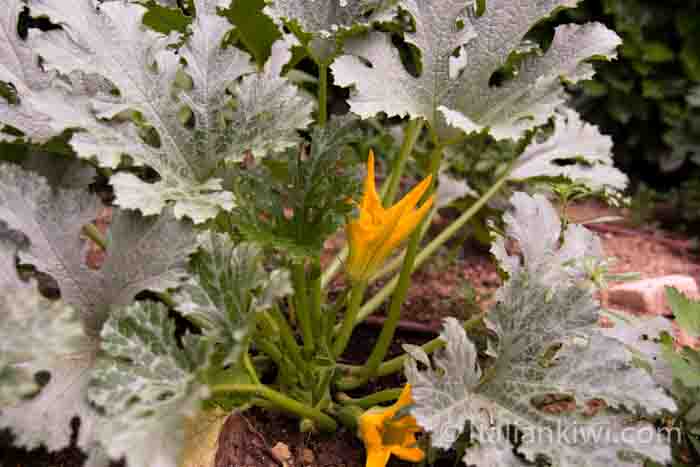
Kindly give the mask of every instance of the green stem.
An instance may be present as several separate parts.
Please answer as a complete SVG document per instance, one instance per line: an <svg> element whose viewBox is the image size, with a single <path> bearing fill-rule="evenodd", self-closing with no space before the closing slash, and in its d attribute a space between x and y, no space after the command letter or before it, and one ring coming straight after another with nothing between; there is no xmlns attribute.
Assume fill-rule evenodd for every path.
<svg viewBox="0 0 700 467"><path fill-rule="evenodd" d="M334 278L339 271L343 263L347 257L349 251L349 247L345 244L342 249L337 253L333 260L330 264L324 271L321 278L321 286L324 290L328 285Z"/></svg>
<svg viewBox="0 0 700 467"><path fill-rule="evenodd" d="M254 339L256 347L259 351L265 354L270 357L275 364L279 367L282 365L283 359L282 354L278 347L272 342L266 338L258 335Z"/></svg>
<svg viewBox="0 0 700 467"><path fill-rule="evenodd" d="M308 290L307 286L305 265L302 261L298 263L294 262L292 266L292 275L294 284L295 292L296 315L299 323L303 341L303 354L307 359L314 353L314 339L312 323L310 314L311 312L308 301Z"/></svg>
<svg viewBox="0 0 700 467"><path fill-rule="evenodd" d="M361 304L367 285L366 281L362 281L354 284L352 290L348 307L346 309L340 332L334 344L333 350L336 360L343 353L350 339L350 337L357 321L357 314Z"/></svg>
<svg viewBox="0 0 700 467"><path fill-rule="evenodd" d="M329 416L319 410L301 403L287 396L264 385L248 384L224 384L215 385L210 388L212 393L228 393L251 394L257 395L263 397L276 405L276 406L301 418L307 418L313 420L322 431L332 432L337 429L337 423Z"/></svg>
<svg viewBox="0 0 700 467"><path fill-rule="evenodd" d="M381 403L393 401L398 399L403 389L397 388L399 389L388 389L377 392L361 398L352 398L343 393L336 394L340 403L344 405L355 405L364 409L368 409Z"/></svg>
<svg viewBox="0 0 700 467"><path fill-rule="evenodd" d="M106 239L94 224L86 224L83 228L83 233L103 250L107 250L108 246L108 243Z"/></svg>
<svg viewBox="0 0 700 467"><path fill-rule="evenodd" d="M345 365L340 368L350 375L338 380L335 385L336 389L341 390L350 390L361 386L364 382L362 375L364 370L364 366L353 366ZM403 367L405 362L408 358L408 354L403 354L382 363L377 370L376 376L381 377L393 374L400 371ZM438 337L420 346L427 355L445 346L445 341ZM467 332L480 324L488 312L484 311L464 322L463 327Z"/></svg>
<svg viewBox="0 0 700 467"><path fill-rule="evenodd" d="M377 376L386 376L400 371L403 367L404 363L408 357L408 354L404 354L384 362L378 367ZM425 353L429 354L445 346L445 342L439 336L426 343L421 346ZM466 321L463 325L464 330L468 331L480 324L488 313L484 311Z"/></svg>
<svg viewBox="0 0 700 467"><path fill-rule="evenodd" d="M254 383L260 385L261 383L257 375L257 373L250 358L249 352L245 351L247 352L243 353L242 360L243 366L248 374L251 378Z"/></svg>
<svg viewBox="0 0 700 467"><path fill-rule="evenodd" d="M398 191L400 181L407 161L420 134L423 124L423 119L410 120L405 131L403 142L400 151L395 160L391 172L386 191L383 197L383 203L385 207L392 205Z"/></svg>
<svg viewBox="0 0 700 467"><path fill-rule="evenodd" d="M411 282L411 277L421 238L422 224L428 220L424 218L419 227L412 233L397 284L386 319L379 336L371 353L364 366L363 377L368 379L376 375L377 369L384 359L393 339L400 317L402 307L407 295ZM429 197L436 185L436 180L442 157L442 148L438 146L431 152L429 170L432 177L431 185L423 197L423 203Z"/></svg>
<svg viewBox="0 0 700 467"><path fill-rule="evenodd" d="M300 349L297 343L292 330L287 320L279 309L275 309L273 315L280 333L280 338L292 361L302 373L305 373L306 365L304 360L302 357Z"/></svg>
<svg viewBox="0 0 700 467"><path fill-rule="evenodd" d="M313 335L314 335L316 339L321 339L323 335L323 324L322 303L324 302L323 291L321 284L320 265L320 260L316 259L314 266L314 278L311 283L311 314Z"/></svg>
<svg viewBox="0 0 700 467"><path fill-rule="evenodd" d="M438 235L420 250L415 259L414 268L419 267L447 241L461 229L502 187L507 181L513 166L513 164L479 199ZM363 306L359 311L357 316L358 322L362 321L376 311L376 310L392 292L397 286L399 278L395 277L389 282L368 301Z"/></svg>
<svg viewBox="0 0 700 467"><path fill-rule="evenodd" d="M318 126L325 126L327 121L328 79L328 66L324 64L320 64L319 67L318 96L318 104L319 108L318 115Z"/></svg>

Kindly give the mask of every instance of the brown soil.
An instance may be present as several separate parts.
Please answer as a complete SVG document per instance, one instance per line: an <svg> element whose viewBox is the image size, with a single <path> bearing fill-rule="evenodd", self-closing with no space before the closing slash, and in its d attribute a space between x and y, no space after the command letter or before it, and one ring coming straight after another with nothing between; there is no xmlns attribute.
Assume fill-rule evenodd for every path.
<svg viewBox="0 0 700 467"><path fill-rule="evenodd" d="M468 242L464 245L457 261L448 261L439 257L417 271L404 310L403 318L407 321L391 347L390 356L399 354L403 343L421 344L432 338L439 329L441 319L447 316L467 319L482 307L486 307L491 303L493 294L500 282L497 271L487 251ZM363 467L365 457L363 445L354 434L343 428L332 435L306 434L298 431L298 422L281 414L254 409L244 413L245 426L256 441L250 446L260 446L261 455L243 460L260 459L245 465L221 451L216 467L268 467L282 464L266 454L268 449L280 442L288 446L292 456L286 461L288 467L312 466L325 467ZM590 226L601 234L606 254L619 259L612 268L612 272L639 272L643 278L670 274L687 274L697 278L700 274L700 259L691 252L692 244L688 240L662 231L632 226L627 223L610 223ZM0 433L0 467L79 467L85 458L75 446L50 455L43 449L28 451L11 447L12 436L6 431ZM357 328L344 359L350 364L364 361L379 331L383 309L373 321ZM606 215L627 213L612 210L596 203L587 203L569 208L568 216L574 223ZM364 393L383 388L402 386L401 376L391 376L371 383ZM231 446L241 446L244 439L224 429L220 441ZM392 458L388 466L395 467L410 465ZM330 242L330 249L337 249L337 242ZM445 461L444 466L453 465L453 461ZM341 286L342 278L334 284ZM234 425L241 428L240 420ZM602 298L605 305L605 293Z"/></svg>

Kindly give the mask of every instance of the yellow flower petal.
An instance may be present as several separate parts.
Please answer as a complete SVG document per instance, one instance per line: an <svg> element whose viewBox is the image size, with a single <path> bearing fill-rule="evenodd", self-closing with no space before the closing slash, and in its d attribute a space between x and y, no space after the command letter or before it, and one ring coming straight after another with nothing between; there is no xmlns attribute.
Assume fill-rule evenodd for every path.
<svg viewBox="0 0 700 467"><path fill-rule="evenodd" d="M403 242L420 223L431 207L433 202L432 197L416 210L417 204L431 185L430 175L415 187L400 201L388 209L383 207L375 186L374 153L370 151L367 166L367 177L365 181L365 189L362 200L359 206L359 217L349 222L346 228L350 247L350 251L346 265L346 271L353 280L359 281L368 279L398 245Z"/></svg>
<svg viewBox="0 0 700 467"><path fill-rule="evenodd" d="M366 467L385 467L391 455L390 449L382 448L380 449L372 450L367 452Z"/></svg>
<svg viewBox="0 0 700 467"><path fill-rule="evenodd" d="M418 462L424 458L424 452L416 446L416 440L415 433L421 430L417 424L415 418L409 415L402 417L398 420L393 420L399 410L412 404L411 386L407 384L396 403L389 407L374 408L365 412L359 419L359 433L365 445L367 453L367 460L366 467L384 467L392 454L404 460Z"/></svg>

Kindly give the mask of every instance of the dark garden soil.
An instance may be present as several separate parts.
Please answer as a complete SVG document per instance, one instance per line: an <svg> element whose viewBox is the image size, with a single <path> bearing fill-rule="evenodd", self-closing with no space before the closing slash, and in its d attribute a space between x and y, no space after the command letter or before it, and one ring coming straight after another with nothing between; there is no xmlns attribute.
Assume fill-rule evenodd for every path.
<svg viewBox="0 0 700 467"><path fill-rule="evenodd" d="M252 409L226 423L219 439L216 467L363 467L365 457L363 445L355 434L343 428L331 435L301 433L298 429L298 421L277 413ZM452 315L463 321L491 304L493 295L500 282L497 271L486 249L469 241L457 249L457 260L452 260L445 255L439 256L416 272L403 314L403 321L389 356L399 355L403 343L420 344L432 339L439 331L441 318ZM635 226L623 222L590 225L601 236L607 256L617 257L612 272L639 272L643 278L672 274L684 274L700 278L700 258L692 253L693 241L657 229ZM11 447L12 437L6 430L0 433L0 467L79 467L84 461L84 455L75 446L50 454L43 449L28 451ZM357 328L344 358L347 363L362 363L367 356L380 329L383 309L367 323ZM625 211L615 211L595 203L587 203L569 208L568 216L575 223L610 214L626 215ZM365 391L402 386L401 377L394 375L375 381ZM272 454L272 447L279 443L288 447L290 455L283 463ZM440 467L452 467L455 457L437 462ZM410 465L392 458L388 466L395 467ZM329 242L330 250L337 246L337 242ZM604 305L607 299L603 292L601 299Z"/></svg>

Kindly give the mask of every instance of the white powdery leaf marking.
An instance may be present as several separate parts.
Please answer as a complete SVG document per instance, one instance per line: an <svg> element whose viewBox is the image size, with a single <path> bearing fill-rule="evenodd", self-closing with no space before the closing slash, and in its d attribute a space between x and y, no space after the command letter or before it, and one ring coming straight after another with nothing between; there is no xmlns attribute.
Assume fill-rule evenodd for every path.
<svg viewBox="0 0 700 467"><path fill-rule="evenodd" d="M27 135L39 141L43 141L52 135L49 118L41 113L28 101L28 97L35 91L46 88L51 78L39 67L39 58L27 43L18 36L18 18L25 5L21 0L8 0L0 13L0 81L13 85L21 102L17 104L11 104L0 97L0 123L8 124L22 131ZM11 135L0 132L0 141L15 139Z"/></svg>
<svg viewBox="0 0 700 467"><path fill-rule="evenodd" d="M4 228L0 225L0 334L0 408L17 405L22 402L22 398L30 396L40 389L34 378L35 372L53 369L54 360L75 352L81 348L84 336L81 324L73 310L60 301L50 301L41 296L33 282L24 282L19 278L15 265L16 245Z"/></svg>
<svg viewBox="0 0 700 467"><path fill-rule="evenodd" d="M466 64L460 78L460 85L451 89L450 102L439 109L445 113L449 110L459 112L469 123L463 130L467 132L489 127L492 135L498 139L510 138L517 139L527 130L546 122L556 107L564 103L565 97L561 79L574 82L593 76L593 67L584 61L593 56L611 58L616 57L616 47L622 42L616 34L597 22L584 25L565 25L557 27L552 44L544 55L527 57L519 68L517 76L499 86L489 86L489 81L493 68L488 74L477 72L483 67L496 65L493 54L506 53L505 49L484 50L481 46L484 41L476 40L466 46L461 53L465 54ZM501 15L497 4L490 15ZM479 31L480 18L475 23L475 28ZM456 127L462 128L458 121L453 121ZM483 53L487 54L487 60L481 59ZM508 0L501 0L497 3L508 3ZM507 55L502 55L501 65ZM489 15L489 6L485 15Z"/></svg>
<svg viewBox="0 0 700 467"><path fill-rule="evenodd" d="M119 89L119 97L100 95L91 101L92 118L72 118L70 122L86 131L74 135L71 144L81 157L96 158L101 165L115 168L124 154L129 155L135 164L151 166L160 176L159 182L149 184L129 173L119 173L111 179L120 206L140 210L147 215L160 213L168 203L175 202L174 212L177 218L188 217L199 224L234 206L233 193L223 190L220 177L224 161L240 161L248 150L259 156L292 146L297 142L297 130L309 125L312 108L310 100L301 96L293 85L280 76L282 60L289 57L286 43L275 44L272 57L262 72L255 72L248 55L235 48L222 49L222 42L232 27L225 18L218 16L214 0L195 1L197 16L190 26L190 32L178 55L169 47L179 39L176 35L164 36L146 28L142 23L145 7L124 2L108 2L97 6L90 0L78 0L74 8L66 9L60 0L32 0L33 10L45 14L63 26L63 30L41 33L34 41L50 68L65 72L98 73ZM158 137L158 144L149 144L142 140L134 122L120 122L125 111L139 112ZM175 78L183 71L191 77L193 86L184 86ZM183 121L183 110L191 111L190 126ZM181 56L187 62L184 70L180 63ZM242 78L239 89L234 89L237 81Z"/></svg>
<svg viewBox="0 0 700 467"><path fill-rule="evenodd" d="M520 156L509 178L516 180L521 180L533 177L552 177L563 176L575 182L581 183L593 190L601 190L607 187L616 190L624 190L628 181L627 176L613 166L612 151L612 138L602 135L596 127L583 121L578 113L571 109L565 108L555 115L553 134L542 142L534 141L528 145ZM565 159L575 163L567 165L561 165L556 163ZM584 160L585 164L580 162L579 157Z"/></svg>
<svg viewBox="0 0 700 467"><path fill-rule="evenodd" d="M96 217L99 202L97 197L80 190L51 189L42 177L5 163L0 172L0 220L6 222L10 227L23 233L30 240L30 247L20 253L21 260L52 276L58 283L64 301L73 306L80 314L89 334L96 335L107 316L110 305L127 305L140 290L162 291L177 286L186 273L185 266L188 256L196 248L194 231L189 223L176 221L169 211L162 216L146 218L132 212L116 212L109 234L110 248L100 271L91 270L85 263L86 246L82 236L82 228Z"/></svg>
<svg viewBox="0 0 700 467"><path fill-rule="evenodd" d="M622 312L618 313L609 312L608 316L613 319L614 327L601 328L602 334L621 342L633 351L635 356L645 362L655 380L664 387L671 390L673 381L672 368L663 357L663 350L658 337L664 332L672 336L673 330L670 320L662 316L656 316L649 318L632 316Z"/></svg>
<svg viewBox="0 0 700 467"><path fill-rule="evenodd" d="M271 0L262 11L272 18L281 30L284 26L285 22L296 23L304 32L312 35L311 48L318 56L316 58L322 61L330 61L337 51L335 42L345 33L355 32L366 29L373 22L392 21L396 11L397 0ZM220 7L226 4L228 0L220 0Z"/></svg>
<svg viewBox="0 0 700 467"><path fill-rule="evenodd" d="M403 66L398 51L391 43L389 36L378 32L371 32L365 37L347 41L345 49L347 54L337 58L331 67L336 84L344 87L355 86L356 90L349 102L353 112L366 119L380 112L385 112L389 115L423 117L432 123L436 121L436 110L442 101L442 95L451 82L449 75L450 59L452 52L476 37L467 14L471 2L460 0L433 1L429 0L406 0L399 4L413 16L416 23L416 31L405 35L406 41L418 47L421 52L422 74L417 78L410 75ZM370 61L372 68L367 66L360 58ZM464 21L464 27L459 29L458 21Z"/></svg>
<svg viewBox="0 0 700 467"><path fill-rule="evenodd" d="M518 255L509 255L505 248L505 238L496 235L491 250L500 263L502 268L512 277L524 271L533 276L540 276L543 284L548 284L554 289L584 276L586 272L583 263L584 257L598 262L603 259L602 245L598 237L581 225L572 224L562 233L558 214L550 202L541 194L531 196L519 192L512 195L511 202L514 209L505 214L506 236L514 239L519 243L522 253L522 263Z"/></svg>
<svg viewBox="0 0 700 467"><path fill-rule="evenodd" d="M271 307L277 299L292 293L292 289L288 271L276 270L268 274L262 266L262 251L252 243L243 243L236 245L226 235L214 233L200 236L201 252L192 265L195 276L182 286L175 298L178 303L176 309L186 317L198 323L203 327L205 338L229 350L222 364L228 365L237 362L255 319L255 312Z"/></svg>
<svg viewBox="0 0 700 467"><path fill-rule="evenodd" d="M517 16L522 4L535 2L514 2L510 0L498 0L488 4L485 15L476 19L473 23L479 37L461 49L466 64L461 73L458 86L450 89L449 104L443 104L441 111L450 110L459 112L470 122L465 131L489 127L492 135L499 139L520 137L524 131L546 122L556 107L564 102L565 97L561 79L571 82L589 78L593 75L593 67L584 61L593 56L611 59L616 57L616 47L622 42L616 34L599 23L590 23L583 25L563 25L556 28L553 42L543 56L532 55L526 58L519 68L516 76L499 86L489 86L490 75L504 63L509 52L515 47L529 27L521 20L509 16L509 12ZM550 7L563 6L574 6L576 2L551 2ZM513 22L518 23L516 27L506 32ZM526 13L530 19L538 20Z"/></svg>
<svg viewBox="0 0 700 467"><path fill-rule="evenodd" d="M546 122L557 105L564 101L560 77L574 82L592 75L592 67L582 62L592 56L613 57L620 38L599 24L559 27L549 50L542 56L530 55L521 65L516 77L499 86L490 86L489 82L493 73L505 63L510 53L518 49L525 34L535 23L560 7L575 6L576 0L546 0L539 2L495 0L486 3L486 12L477 18L469 2L417 0L406 0L400 3L416 20L416 32L406 34L406 39L422 51L422 75L416 79L404 69L398 53L387 36L375 32L362 39L351 41L346 49L348 55L339 57L332 67L337 85L355 87L350 100L351 110L364 118L383 111L390 115L423 117L443 135L447 135L446 123L469 133L489 127L495 138L519 138L524 131ZM457 47L460 53L456 58L451 55ZM458 20L464 24L463 29L457 28ZM359 57L373 64L368 67Z"/></svg>
<svg viewBox="0 0 700 467"><path fill-rule="evenodd" d="M357 0L274 0L267 5L263 11L275 20L280 27L284 20L297 22L304 32L310 33L322 36L329 36L341 29L350 29L362 19L362 13L367 9L365 2Z"/></svg>
<svg viewBox="0 0 700 467"><path fill-rule="evenodd" d="M627 414L638 412L652 414L675 410L675 404L645 371L635 367L622 344L600 334L597 325L599 310L590 290L578 288L573 281L562 282L554 295L546 273L547 262L531 255L499 290L499 301L489 314L491 327L499 337L497 357L482 379L476 358L476 352L463 329L455 320L447 319L441 336L448 345L433 357L433 364L421 372L413 359L406 363L407 377L412 386L415 403L412 413L420 425L430 432L433 446L449 449L469 420L474 439L481 442L476 450L468 450L464 460L479 467L492 466L499 461L509 466L521 466L509 452L514 449L531 462L543 454L556 467L591 467L607 464L617 466L634 464L644 456L663 463L671 456L668 444L660 435L646 443L642 433L654 429L650 424L639 423L633 427L640 436L620 436ZM550 395L570 395L576 403L575 410L555 414L539 409L534 402ZM526 433L517 449L502 438L497 444L491 443L498 432L513 426ZM548 253L540 240L522 236L518 237L523 251ZM601 398L608 406L595 416L587 416L585 401ZM611 435L600 441L590 435L602 426ZM576 436L560 437L556 431L574 425ZM554 269L560 268L560 256L549 254L548 258ZM571 249L568 254L573 259L579 259L585 249ZM561 347L547 358L556 344ZM537 436L550 431L554 436ZM512 201L516 206L528 203ZM596 453L593 459L589 454L593 449ZM424 362L427 356L416 359ZM529 241L535 245L522 245Z"/></svg>
<svg viewBox="0 0 700 467"><path fill-rule="evenodd" d="M174 321L168 319L167 311L162 305L151 303L139 303L123 309L113 315L102 330L102 348L110 358L99 361L88 392L90 401L104 408L108 416L99 431L99 438L111 458L125 457L130 467L175 467L184 441L184 419L196 410L200 400L207 396L206 387L197 382L196 371L208 360L208 350L201 339L188 335L183 338L184 349L180 347L176 338Z"/></svg>
<svg viewBox="0 0 700 467"><path fill-rule="evenodd" d="M36 371L48 371L51 377L49 382L37 396L12 407L4 409L0 413L0 426L11 428L17 437L15 442L29 449L36 448L43 444L51 451L61 449L70 444L71 434L71 420L75 417L80 417L81 423L77 441L77 445L88 452L95 449L95 430L99 422L99 415L90 405L87 399L87 387L89 380L89 374L97 354L97 341L85 338L82 351L58 356L48 364L43 364L36 367Z"/></svg>

